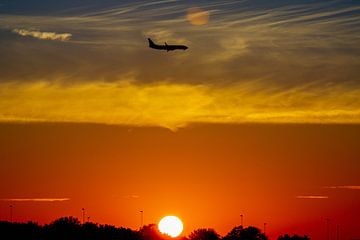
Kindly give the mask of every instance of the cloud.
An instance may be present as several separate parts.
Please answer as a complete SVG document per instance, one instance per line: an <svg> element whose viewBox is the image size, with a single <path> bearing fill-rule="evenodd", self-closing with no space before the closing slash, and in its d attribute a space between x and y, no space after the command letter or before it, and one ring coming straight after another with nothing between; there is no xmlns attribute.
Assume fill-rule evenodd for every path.
<svg viewBox="0 0 360 240"><path fill-rule="evenodd" d="M37 82L23 83L6 83L0 84L0 121L21 122L25 121L48 122L76 122L114 124L138 126L159 126L174 129L185 126L191 123L360 123L360 102L358 98L360 90L332 86L328 88L324 87L305 86L288 89L281 89L273 88L260 82L251 82L228 86L219 87L217 86L170 83L165 82L144 84L137 84L131 81L124 80L116 82L88 82L69 85L58 83Z"/></svg>
<svg viewBox="0 0 360 240"><path fill-rule="evenodd" d="M166 29L160 28L155 28L153 29L147 30L143 32L144 37L148 37L152 38L157 41L165 41L171 44L188 44L190 43L186 38L182 37L179 36L179 34L177 35L173 32ZM159 42L159 44L163 44L163 42Z"/></svg>
<svg viewBox="0 0 360 240"><path fill-rule="evenodd" d="M301 196L296 196L297 199L326 199L330 198L328 196L314 195L303 195Z"/></svg>
<svg viewBox="0 0 360 240"><path fill-rule="evenodd" d="M17 202L57 202L68 201L71 199L69 198L12 198L8 199L0 199L0 201Z"/></svg>
<svg viewBox="0 0 360 240"><path fill-rule="evenodd" d="M123 198L130 199L137 199L141 197L138 195L124 195Z"/></svg>
<svg viewBox="0 0 360 240"><path fill-rule="evenodd" d="M35 31L37 30L18 29L17 28L12 31L15 33L22 36L28 36L39 39L44 40L50 40L69 41L72 36L72 34L70 33L63 33L47 32Z"/></svg>
<svg viewBox="0 0 360 240"><path fill-rule="evenodd" d="M232 36L225 39L221 39L219 42L219 50L215 52L214 52L209 56L206 58L206 62L212 62L227 61L239 56L243 55L249 51L247 43L243 37L236 36Z"/></svg>
<svg viewBox="0 0 360 240"><path fill-rule="evenodd" d="M335 5L324 2L313 4L285 4L274 0L250 5L248 1L204 2L197 6L211 13L208 25L195 26L186 21L186 11L191 6L186 3L163 0L150 3L145 1L134 3L122 2L83 9L78 12L75 8L70 14L22 15L0 14L1 29L12 29L41 36L42 32L26 30L34 26L43 29L62 29L56 31L75 33L77 37L68 44L44 44L34 40L25 45L13 40L14 36L0 38L0 51L4 57L0 59L0 121L46 121L85 122L142 126L161 126L173 129L195 122L220 123L268 122L275 123L360 123L360 117L359 53L358 35L359 29L359 7L350 7L346 4ZM169 53L153 51L147 47L146 37L152 37L156 40L189 45L190 51ZM134 74L132 79L121 77L130 72ZM50 33L54 36L62 34Z"/></svg>
<svg viewBox="0 0 360 240"><path fill-rule="evenodd" d="M360 185L345 185L341 186L328 186L324 188L333 189L343 189L356 190L360 190Z"/></svg>
<svg viewBox="0 0 360 240"><path fill-rule="evenodd" d="M41 29L62 29L57 31L76 33L76 39L71 39L72 44L40 45L36 40L23 46L10 38L1 38L0 51L4 57L0 61L1 81L10 80L32 80L46 77L52 82L51 75L60 73L87 81L93 81L93 78L116 80L116 77L130 71L138 71L138 81L144 82L169 80L180 83L206 82L222 84L257 79L261 77L275 84L279 83L293 84L318 81L343 83L348 82L355 82L358 88L359 70L359 62L357 57L360 49L358 42L359 23L358 8L347 4L339 5L323 2L315 4L297 3L288 4L267 1L249 5L247 1L231 1L225 3L209 2L201 3L198 7L210 12L214 17L210 19L209 23L200 27L191 25L186 19L186 11L191 5L182 2L164 1L149 2L141 1L134 3L123 2L109 5L99 3L97 8L86 8L80 11L75 9L68 15L49 14L39 15L0 15L1 28L10 29L31 29L31 25ZM149 36L162 42L186 44L190 46L190 50L183 53L175 52L164 54L148 50L146 38ZM50 58L49 51L55 56Z"/></svg>
<svg viewBox="0 0 360 240"><path fill-rule="evenodd" d="M203 25L207 23L208 23L210 14L209 13L209 12L197 7L193 7L188 9L186 17L189 22L194 25Z"/></svg>

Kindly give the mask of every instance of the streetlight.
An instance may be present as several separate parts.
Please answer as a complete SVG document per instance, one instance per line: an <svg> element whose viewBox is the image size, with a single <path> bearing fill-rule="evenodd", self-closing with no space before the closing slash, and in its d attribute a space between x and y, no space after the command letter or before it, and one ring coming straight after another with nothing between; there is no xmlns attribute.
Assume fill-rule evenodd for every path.
<svg viewBox="0 0 360 240"><path fill-rule="evenodd" d="M143 227L143 210L140 211L141 217L141 227Z"/></svg>
<svg viewBox="0 0 360 240"><path fill-rule="evenodd" d="M82 208L82 221L84 225L85 222L85 208Z"/></svg>
<svg viewBox="0 0 360 240"><path fill-rule="evenodd" d="M263 230L265 236L266 233L266 227L267 223L264 223L264 229Z"/></svg>
<svg viewBox="0 0 360 240"><path fill-rule="evenodd" d="M331 219L327 218L324 220L326 221L327 235L327 240L330 240L330 220Z"/></svg>
<svg viewBox="0 0 360 240"><path fill-rule="evenodd" d="M9 205L10 211L10 222L14 221L13 220L13 205Z"/></svg>
<svg viewBox="0 0 360 240"><path fill-rule="evenodd" d="M241 227L243 227L243 215L242 214L240 215L241 219Z"/></svg>

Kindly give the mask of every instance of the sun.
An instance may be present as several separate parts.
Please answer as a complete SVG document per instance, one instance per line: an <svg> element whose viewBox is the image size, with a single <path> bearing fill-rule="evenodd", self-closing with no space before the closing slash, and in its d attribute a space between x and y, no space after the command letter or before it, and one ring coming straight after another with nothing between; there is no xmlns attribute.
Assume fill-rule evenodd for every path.
<svg viewBox="0 0 360 240"><path fill-rule="evenodd" d="M183 230L183 224L181 220L178 217L174 216L167 216L163 218L162 218L159 223L158 226L159 230L162 234L166 234L174 238L180 235Z"/></svg>

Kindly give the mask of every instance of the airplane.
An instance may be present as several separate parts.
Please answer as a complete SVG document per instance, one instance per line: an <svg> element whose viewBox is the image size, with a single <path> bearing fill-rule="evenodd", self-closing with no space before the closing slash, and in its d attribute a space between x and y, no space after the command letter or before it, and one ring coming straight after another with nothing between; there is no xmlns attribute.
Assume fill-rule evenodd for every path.
<svg viewBox="0 0 360 240"><path fill-rule="evenodd" d="M188 47L184 45L168 45L165 41L165 45L158 45L153 42L149 37L148 39L149 43L149 47L154 49L161 50L171 51L176 50L184 50L188 49Z"/></svg>

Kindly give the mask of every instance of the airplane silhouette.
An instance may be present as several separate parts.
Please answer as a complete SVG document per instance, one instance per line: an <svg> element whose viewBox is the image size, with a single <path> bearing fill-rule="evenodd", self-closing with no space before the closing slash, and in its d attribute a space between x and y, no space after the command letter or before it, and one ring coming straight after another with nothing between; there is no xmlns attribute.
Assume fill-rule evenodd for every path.
<svg viewBox="0 0 360 240"><path fill-rule="evenodd" d="M149 43L149 47L154 49L161 50L171 51L176 50L184 50L188 49L188 47L184 45L168 45L165 41L165 45L158 45L153 42L149 37L148 39Z"/></svg>

